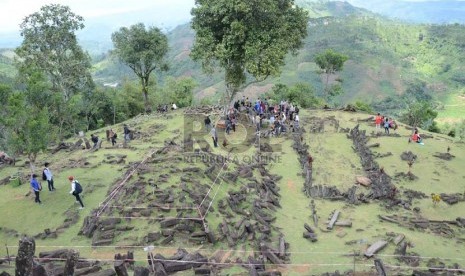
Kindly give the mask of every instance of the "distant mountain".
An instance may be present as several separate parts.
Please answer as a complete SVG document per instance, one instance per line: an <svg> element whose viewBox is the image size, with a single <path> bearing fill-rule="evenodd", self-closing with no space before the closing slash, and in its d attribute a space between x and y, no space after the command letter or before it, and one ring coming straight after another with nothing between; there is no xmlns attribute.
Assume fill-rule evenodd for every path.
<svg viewBox="0 0 465 276"><path fill-rule="evenodd" d="M414 23L446 24L455 23L465 24L465 1L452 0L430 1L426 0L422 1L390 0L346 0L350 3L355 6L364 8L388 17Z"/></svg>
<svg viewBox="0 0 465 276"><path fill-rule="evenodd" d="M325 1L302 1L297 2L307 9L312 17L308 29L308 36L305 40L304 45L297 56L288 56L281 75L248 88L247 92L254 96L267 91L276 83L291 85L302 82L311 84L319 94L323 89L322 78L314 61L315 55L331 48L350 57L343 70L332 81L340 81L344 94L336 99L340 103L347 103L359 100L370 102L380 102L390 97L396 98L408 91L440 100L451 94L458 94L463 89L465 82L463 75L465 60L463 53L465 49L465 25L425 25L404 23L374 14L365 9L355 7L347 2ZM201 66L189 57L195 34L188 23L167 31L170 50L168 54L170 70L159 76L158 84L162 86L164 79L169 76L178 77L189 76L194 78L198 84L196 92L198 98L219 98L224 88L224 76L220 68L211 76L202 72ZM111 47L110 34L115 30L112 25L104 26L105 31L99 31L102 27L98 25L88 24L86 30L79 35L81 44L90 52L94 54L93 76L96 83L119 82L125 79L135 78L133 73L107 52ZM100 40L91 40L96 35L100 35ZM4 67L3 72L8 72L10 67Z"/></svg>
<svg viewBox="0 0 465 276"><path fill-rule="evenodd" d="M334 17L342 17L352 15L356 15L360 16L369 13L368 11L354 6L347 2L339 1L334 1L312 0L297 0L296 4L308 11L311 18Z"/></svg>

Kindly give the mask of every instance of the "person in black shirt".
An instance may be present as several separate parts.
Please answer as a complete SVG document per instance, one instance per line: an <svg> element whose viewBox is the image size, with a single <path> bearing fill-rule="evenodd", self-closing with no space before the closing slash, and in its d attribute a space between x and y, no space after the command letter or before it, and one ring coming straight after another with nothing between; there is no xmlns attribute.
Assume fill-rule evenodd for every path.
<svg viewBox="0 0 465 276"><path fill-rule="evenodd" d="M211 128L211 120L208 115L207 115L204 121L205 127L207 132L209 132Z"/></svg>
<svg viewBox="0 0 465 276"><path fill-rule="evenodd" d="M124 137L125 143L129 141L130 139L130 132L131 132L126 124L124 126Z"/></svg>
<svg viewBox="0 0 465 276"><path fill-rule="evenodd" d="M94 143L93 148L97 148L98 142L99 140L97 136L93 134L91 134L91 141Z"/></svg>

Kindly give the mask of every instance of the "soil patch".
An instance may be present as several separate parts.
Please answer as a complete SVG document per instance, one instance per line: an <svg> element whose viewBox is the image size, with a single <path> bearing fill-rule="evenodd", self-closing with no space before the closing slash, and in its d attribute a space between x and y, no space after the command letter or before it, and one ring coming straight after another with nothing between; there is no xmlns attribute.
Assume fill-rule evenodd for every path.
<svg viewBox="0 0 465 276"><path fill-rule="evenodd" d="M288 189L292 191L292 192L296 192L297 190L294 182L290 180L288 180L287 185Z"/></svg>

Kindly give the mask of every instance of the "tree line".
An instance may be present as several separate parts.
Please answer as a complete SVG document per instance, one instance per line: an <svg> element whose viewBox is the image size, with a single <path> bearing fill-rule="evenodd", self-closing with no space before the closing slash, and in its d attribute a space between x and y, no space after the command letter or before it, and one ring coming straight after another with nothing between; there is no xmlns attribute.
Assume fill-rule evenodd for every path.
<svg viewBox="0 0 465 276"><path fill-rule="evenodd" d="M26 154L31 162L32 171L38 153L45 150L49 144L71 136L81 130L89 130L120 122L144 112L149 114L158 104L175 102L180 107L192 105L196 82L191 78L176 79L171 77L164 80L164 87L159 87L157 76L169 68L169 63L166 59L168 44L166 35L157 27L146 27L141 23L121 28L112 34L114 49L112 53L135 74L139 83L124 82L123 86L115 89L96 86L92 78L90 57L78 44L75 33L84 27L84 19L71 11L69 7L57 4L45 5L37 12L26 17L20 25L23 42L15 49L18 74L14 85L0 84L0 100L7 105L0 112L0 146L13 155ZM200 62L205 73L209 74L219 67L224 71L224 107L228 106L236 94L252 84L280 74L288 54L296 55L308 33L308 13L291 0L230 1L226 0L198 0L191 12L193 16L191 25L196 34L190 57L195 61ZM344 63L351 57L328 49L313 58L325 80L323 97L317 97L309 84L299 83L291 87L276 85L270 93L271 97L291 99L303 107L315 107L331 102L332 98L344 92L338 83L330 84L329 77L342 70ZM427 112L428 120L433 119L437 114ZM357 105L366 109L366 104Z"/></svg>

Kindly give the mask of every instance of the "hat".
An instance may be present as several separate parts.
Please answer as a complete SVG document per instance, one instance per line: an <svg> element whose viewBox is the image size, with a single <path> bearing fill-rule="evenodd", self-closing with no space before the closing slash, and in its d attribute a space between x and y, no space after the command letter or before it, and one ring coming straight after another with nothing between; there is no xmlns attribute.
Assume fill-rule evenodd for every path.
<svg viewBox="0 0 465 276"><path fill-rule="evenodd" d="M35 178L37 177L37 174L32 174L32 177Z"/></svg>
<svg viewBox="0 0 465 276"><path fill-rule="evenodd" d="M45 162L44 166L47 167L50 163L49 162Z"/></svg>
<svg viewBox="0 0 465 276"><path fill-rule="evenodd" d="M69 180L71 181L74 180L74 176L69 176L68 179Z"/></svg>

